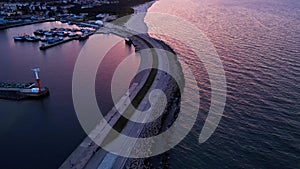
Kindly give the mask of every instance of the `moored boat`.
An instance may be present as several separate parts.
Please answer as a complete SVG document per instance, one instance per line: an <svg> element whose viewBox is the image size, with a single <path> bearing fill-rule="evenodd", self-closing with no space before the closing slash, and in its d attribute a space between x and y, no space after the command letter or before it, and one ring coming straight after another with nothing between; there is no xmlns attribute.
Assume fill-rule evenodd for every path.
<svg viewBox="0 0 300 169"><path fill-rule="evenodd" d="M13 37L14 41L25 41L24 37L22 36L15 36Z"/></svg>
<svg viewBox="0 0 300 169"><path fill-rule="evenodd" d="M43 42L47 42L48 38L40 38L40 41Z"/></svg>
<svg viewBox="0 0 300 169"><path fill-rule="evenodd" d="M64 32L56 32L56 35L59 36L65 36Z"/></svg>
<svg viewBox="0 0 300 169"><path fill-rule="evenodd" d="M25 35L24 37L26 41L31 42L37 42L41 39L35 36L33 36Z"/></svg>
<svg viewBox="0 0 300 169"><path fill-rule="evenodd" d="M35 35L40 35L40 36L44 35L44 31L41 29L39 29L33 32Z"/></svg>
<svg viewBox="0 0 300 169"><path fill-rule="evenodd" d="M85 35L87 34L83 35L82 35L78 37L78 40L81 41L85 40L89 38L89 35Z"/></svg>
<svg viewBox="0 0 300 169"><path fill-rule="evenodd" d="M73 37L78 36L77 34L73 33L69 33L68 35L69 37Z"/></svg>
<svg viewBox="0 0 300 169"><path fill-rule="evenodd" d="M53 36L53 33L48 31L46 31L45 30L44 35L48 37Z"/></svg>
<svg viewBox="0 0 300 169"><path fill-rule="evenodd" d="M54 28L49 29L52 31L58 30L57 29L59 28L54 27Z"/></svg>
<svg viewBox="0 0 300 169"><path fill-rule="evenodd" d="M57 38L48 38L47 42L49 43L47 44L51 44L59 42L63 40L63 38L61 37Z"/></svg>

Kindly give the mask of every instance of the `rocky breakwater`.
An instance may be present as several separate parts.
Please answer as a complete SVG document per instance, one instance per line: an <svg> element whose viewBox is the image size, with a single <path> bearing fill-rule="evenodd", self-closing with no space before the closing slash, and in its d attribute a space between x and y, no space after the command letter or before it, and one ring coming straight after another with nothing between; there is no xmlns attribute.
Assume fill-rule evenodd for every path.
<svg viewBox="0 0 300 169"><path fill-rule="evenodd" d="M181 68L174 51L167 45L163 42L159 40L155 39L151 39L151 41L156 41L156 48L168 51L164 54L158 56L159 60L159 64L164 64L165 68L160 67L156 77L157 81L154 82L152 87L150 90L158 89L164 92L166 98L166 102L162 97L156 98L156 102L152 106L153 108L150 115L162 113L157 119L152 122L144 124L142 127L142 129L139 135L140 138L144 138L148 137L155 136L167 130L173 123L176 119L178 115L180 108L181 93L184 87L184 80ZM122 168L168 168L168 160L169 158L168 153L165 153L154 157L146 158L129 158L125 160L121 157L119 157L119 160L124 160ZM143 150L144 155L146 156L150 155L153 150L162 148L160 143L150 142L144 142L141 144L136 144L132 150L135 154ZM166 70L170 73L171 71L172 77L166 72L160 70ZM144 151L146 148L147 146L147 151ZM135 123L136 127L139 126ZM148 94L147 96L144 98L148 98ZM166 103L166 107L164 106Z"/></svg>
<svg viewBox="0 0 300 169"><path fill-rule="evenodd" d="M128 121L123 129L122 127L122 132L132 137L140 137L144 138L157 135L162 132L168 129L176 119L179 112L180 97L180 91L183 91L184 83L183 75L180 64L177 60L175 52L167 45L162 41L153 38L146 34L140 34L134 33L134 36L130 36L130 31L124 31L126 28L109 24L100 31L107 33L112 33L124 37L129 37L135 46L137 51L139 51L142 57L142 65L149 62L149 56L150 51L145 50L145 46L140 43L148 45L146 47L154 48L155 54L153 55L153 62L157 62L157 69L156 76L149 90L138 107L138 110L146 111L149 107L149 95L152 90L159 89L165 94L166 100L161 97L158 97L151 101L152 102L152 106L151 110L146 117L141 117L143 122L152 117L151 116L155 117L159 114L161 114L157 119L149 123L141 124ZM159 156L144 159L138 158L130 158L118 157L115 161L114 168L156 168L168 165L168 157L166 153ZM145 143L135 145L132 151L143 151L144 155L147 156L155 149L161 148L154 143L143 142ZM147 72L142 76L147 78ZM152 144L151 148L148 147ZM143 150L147 149L147 151Z"/></svg>

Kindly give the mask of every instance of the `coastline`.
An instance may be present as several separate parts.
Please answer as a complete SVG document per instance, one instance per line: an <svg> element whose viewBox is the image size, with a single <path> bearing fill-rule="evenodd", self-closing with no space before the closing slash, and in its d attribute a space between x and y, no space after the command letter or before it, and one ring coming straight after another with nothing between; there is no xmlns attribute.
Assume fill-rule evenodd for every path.
<svg viewBox="0 0 300 169"><path fill-rule="evenodd" d="M157 1L155 0L153 1L151 1L144 4L138 5L134 7L131 7L134 9L134 15L133 13L131 16L128 20L124 25L127 29L138 30L142 32L148 32L148 30L147 26L144 22L144 19L146 15L146 13L151 6ZM136 15L135 14L139 14L138 16Z"/></svg>
<svg viewBox="0 0 300 169"><path fill-rule="evenodd" d="M149 86L148 89L139 104L137 105L139 110L145 109L148 102L149 90L158 88L164 91L170 103L161 116L153 123L149 125L137 126L133 123L125 119L125 124L122 125L120 130L127 131L129 135L135 131L135 137L146 137L165 130L171 125L176 118L180 99L180 92L179 88L184 88L173 82L171 76L166 76L164 72L159 72L155 69L154 77L149 76L153 76L153 69L150 71L146 71L142 73L141 77L134 79L132 84L131 84L127 94L124 95L116 105L116 107L121 106L124 112L127 106L126 98L131 98L131 100L139 96L141 91L145 86ZM114 155L103 150L90 139L99 137L103 144L109 132L104 129L108 127L99 124L95 128L65 161L60 168L101 168L102 162L107 169L107 158L108 158L113 168L135 167L140 168L151 165L151 161L159 165L167 165L167 161L168 157L164 154L152 159L142 159L126 158ZM169 52L163 53L156 50L159 70L166 70L177 73L179 79L183 82L183 75L180 64L175 57L169 55L176 55L172 48L160 40L154 39L147 34L143 34L131 37L131 34L127 34L123 29L130 31L133 22L136 27L137 19L132 16L124 26L120 26L109 23L105 24L104 27L99 30L98 33L103 34L111 33L124 38L130 37L139 55L143 56L141 60L141 64L147 64L155 54L148 52L139 51L142 49L146 49L153 48L162 49ZM114 107L105 117L110 125L116 127L117 121L119 124L123 113L117 111ZM134 7L134 9L137 13L142 12L147 12L148 8L156 1L152 1L145 4ZM139 25L138 30L143 30L148 29L143 20ZM156 105L160 104L160 98L156 98L154 102ZM163 64L163 58L168 59L168 65ZM168 57L161 57L162 54ZM159 68L161 65L165 68ZM141 147L146 145L137 145ZM131 151L137 151L135 148ZM151 77L152 81L148 81ZM137 128L141 128L138 131ZM142 18L141 16L138 20Z"/></svg>

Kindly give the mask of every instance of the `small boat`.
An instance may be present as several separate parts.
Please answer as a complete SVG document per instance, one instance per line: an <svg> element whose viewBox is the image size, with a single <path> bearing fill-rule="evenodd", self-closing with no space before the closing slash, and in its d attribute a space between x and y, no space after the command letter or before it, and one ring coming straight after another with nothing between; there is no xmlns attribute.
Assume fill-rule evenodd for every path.
<svg viewBox="0 0 300 169"><path fill-rule="evenodd" d="M126 44L131 45L132 44L132 40L128 38L126 38L124 39Z"/></svg>
<svg viewBox="0 0 300 169"><path fill-rule="evenodd" d="M38 37L34 36L25 35L24 37L26 41L31 42L38 42L40 39Z"/></svg>
<svg viewBox="0 0 300 169"><path fill-rule="evenodd" d="M59 28L56 30L61 31L65 31L65 28Z"/></svg>
<svg viewBox="0 0 300 169"><path fill-rule="evenodd" d="M43 42L47 42L49 40L46 38L40 38L40 41Z"/></svg>
<svg viewBox="0 0 300 169"><path fill-rule="evenodd" d="M63 32L64 36L68 36L68 32L64 32L66 31Z"/></svg>
<svg viewBox="0 0 300 169"><path fill-rule="evenodd" d="M48 37L53 36L53 33L48 31L46 31L45 33L44 31L44 35Z"/></svg>
<svg viewBox="0 0 300 169"><path fill-rule="evenodd" d="M40 38L36 36L31 36L31 37L34 41L35 42L40 41Z"/></svg>
<svg viewBox="0 0 300 169"><path fill-rule="evenodd" d="M68 23L69 25L73 25L74 23L70 21Z"/></svg>
<svg viewBox="0 0 300 169"><path fill-rule="evenodd" d="M66 35L62 32L57 32L56 34L57 36L61 36L61 37Z"/></svg>
<svg viewBox="0 0 300 169"><path fill-rule="evenodd" d="M80 32L81 30L82 29L78 29L74 28L69 31L76 32Z"/></svg>
<svg viewBox="0 0 300 169"><path fill-rule="evenodd" d="M49 43L47 44L51 44L59 42L63 40L63 38L61 37L59 38L48 38L47 42Z"/></svg>
<svg viewBox="0 0 300 169"><path fill-rule="evenodd" d="M69 33L68 36L70 37L74 37L78 35L74 33L73 33Z"/></svg>
<svg viewBox="0 0 300 169"><path fill-rule="evenodd" d="M85 29L84 29L80 31L84 34L88 34L91 33L91 30Z"/></svg>
<svg viewBox="0 0 300 169"><path fill-rule="evenodd" d="M63 23L67 23L67 20L63 19L60 19L60 22Z"/></svg>
<svg viewBox="0 0 300 169"><path fill-rule="evenodd" d="M78 37L78 40L81 41L88 39L90 37L87 35L82 35Z"/></svg>
<svg viewBox="0 0 300 169"><path fill-rule="evenodd" d="M33 32L35 35L44 35L44 31L41 29L39 29Z"/></svg>
<svg viewBox="0 0 300 169"><path fill-rule="evenodd" d="M29 42L33 42L35 40L30 37L25 37L25 40Z"/></svg>
<svg viewBox="0 0 300 169"><path fill-rule="evenodd" d="M47 42L50 44L56 43L58 41L54 38L48 38Z"/></svg>
<svg viewBox="0 0 300 169"><path fill-rule="evenodd" d="M23 36L15 36L13 37L14 41L24 41L25 40Z"/></svg>

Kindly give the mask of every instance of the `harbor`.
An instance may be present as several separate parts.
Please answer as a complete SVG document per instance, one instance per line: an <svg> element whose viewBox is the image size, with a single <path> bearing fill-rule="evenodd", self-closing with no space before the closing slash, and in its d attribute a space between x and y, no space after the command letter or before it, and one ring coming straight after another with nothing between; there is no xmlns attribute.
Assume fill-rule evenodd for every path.
<svg viewBox="0 0 300 169"><path fill-rule="evenodd" d="M73 40L77 40L82 41L87 39L92 35L95 33L96 29L88 27L69 28L65 28L61 27L60 28L54 27L49 30L45 30L41 29L35 30L32 34L28 34L13 36L14 41L17 42L42 42L41 46L38 48L41 50L45 50L64 43L69 42ZM84 25L87 26L89 25Z"/></svg>

